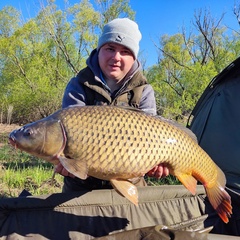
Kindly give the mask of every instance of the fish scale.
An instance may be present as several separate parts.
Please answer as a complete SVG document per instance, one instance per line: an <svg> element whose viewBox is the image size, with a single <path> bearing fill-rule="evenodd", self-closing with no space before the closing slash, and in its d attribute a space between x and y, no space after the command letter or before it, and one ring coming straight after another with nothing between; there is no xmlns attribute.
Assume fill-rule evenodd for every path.
<svg viewBox="0 0 240 240"><path fill-rule="evenodd" d="M143 153L146 157L150 155L146 152L143 152L142 149L146 149L147 148L143 146L143 142L146 142L146 137L150 138L152 137L151 133L153 132L153 128L149 127L157 124L152 123L150 124L151 121L144 121L138 117L136 118L134 122L134 116L135 112L132 114L122 126L123 128L127 128L126 133L128 133L129 129L133 129L137 131L139 135L142 134L144 138L142 142L138 142L136 147L138 151L137 151L136 155L141 159L143 158ZM121 121L119 115L114 118L112 118L111 114L110 116L103 111L102 110L102 114L92 120L92 124L96 125L98 126L101 122L106 123L100 130L101 132L105 132L105 128L109 129L108 122L117 123L117 125L119 125L117 121ZM170 131L168 133L164 126L162 127L163 135L163 139L161 144L164 144L165 139L169 137L172 133L173 130L170 127ZM118 155L125 156L129 159L122 159L123 163L130 160L131 162L136 159L130 155L130 157L128 151L124 151L123 153ZM122 150L126 145L127 140L123 138L127 137L123 134L122 138L119 144ZM110 146L106 146L105 144L105 149L103 145L98 146L103 150L99 153L100 155L107 150ZM109 135L109 133L106 138L106 135L101 136L104 142L106 142L110 140ZM113 156L115 157L115 155L111 155L104 157L109 159L109 161L112 161ZM172 146L168 144L167 148L170 150ZM88 123L89 121L89 117L91 117L90 114L84 118L88 118ZM137 125L133 125L136 123L135 122L139 122L142 124ZM88 132L83 135L86 136L90 137L89 136ZM152 167L157 163L151 163L151 167ZM78 117L77 115L73 116L77 119ZM112 128L116 127L120 127L118 126L111 126ZM148 136L145 136L145 132L147 132ZM175 135L173 134L172 138L175 138ZM90 145L94 143L89 142L89 146ZM122 136L118 134L117 134L117 137ZM163 153L164 155L168 155L167 153ZM140 126L140 129L137 128L137 126ZM134 139L135 143L137 139ZM121 142L123 142L123 145L121 145ZM70 118L71 117L69 117L68 122ZM99 129L95 130L99 131ZM178 155L181 155L181 151L180 154ZM132 170L135 166L131 169ZM129 150L129 148L126 149ZM117 151L119 151L118 148ZM171 151L170 154L172 154ZM124 164L123 167L125 166Z"/></svg>
<svg viewBox="0 0 240 240"><path fill-rule="evenodd" d="M200 181L205 187L208 198L212 205L224 222L228 222L228 218L232 212L231 201L229 194L224 190L226 182L225 175L209 156L186 132L167 121L163 120L156 116L151 116L141 111L111 106L89 106L79 107L75 106L60 110L45 118L35 122L26 125L20 129L12 132L9 137L10 142L16 147L31 154L42 158L55 164L60 163L72 174L82 179L86 179L88 175L105 180L109 180L115 189L132 202L137 205L138 201L137 188L133 185L129 179L142 176L160 163L167 166L171 174L176 176L188 190L195 194L197 181Z"/></svg>

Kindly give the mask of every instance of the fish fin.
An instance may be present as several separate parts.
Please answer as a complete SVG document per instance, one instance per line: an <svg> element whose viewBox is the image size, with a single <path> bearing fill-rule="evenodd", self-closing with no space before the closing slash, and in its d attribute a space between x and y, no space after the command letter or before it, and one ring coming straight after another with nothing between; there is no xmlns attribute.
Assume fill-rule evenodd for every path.
<svg viewBox="0 0 240 240"><path fill-rule="evenodd" d="M138 205L138 191L135 185L134 185L130 182L126 180L115 179L111 179L110 181L115 190L121 194L134 204L137 205Z"/></svg>
<svg viewBox="0 0 240 240"><path fill-rule="evenodd" d="M138 108L129 106L122 106L118 105L120 106L115 106L115 107L130 111L133 111L143 113L147 113L142 110Z"/></svg>
<svg viewBox="0 0 240 240"><path fill-rule="evenodd" d="M87 165L85 161L78 161L74 159L67 158L60 155L59 160L65 169L70 173L79 178L84 180L85 179L88 177L87 172L88 174L88 169Z"/></svg>
<svg viewBox="0 0 240 240"><path fill-rule="evenodd" d="M218 214L219 216L223 221L223 222L227 223L230 221L228 220L232 213L231 198L230 196L224 188L225 188L225 176L221 170L219 168L218 173L218 181L213 185L210 186L212 187L208 187L206 183L205 186L205 187L208 198L211 204Z"/></svg>
<svg viewBox="0 0 240 240"><path fill-rule="evenodd" d="M175 175L184 186L194 195L196 194L196 191L197 181L192 175L184 173L182 173L178 175L175 174Z"/></svg>

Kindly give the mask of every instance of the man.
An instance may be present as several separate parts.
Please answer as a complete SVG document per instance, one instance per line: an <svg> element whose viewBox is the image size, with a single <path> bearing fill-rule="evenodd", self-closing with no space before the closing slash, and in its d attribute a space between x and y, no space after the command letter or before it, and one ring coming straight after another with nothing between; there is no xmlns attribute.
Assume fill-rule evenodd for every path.
<svg viewBox="0 0 240 240"><path fill-rule="evenodd" d="M87 67L80 71L76 77L72 78L66 87L62 103L63 108L75 105L83 106L88 105L105 105L128 106L140 109L152 115L156 115L156 103L153 89L147 82L146 78L142 75L140 62L137 59L139 48L139 43L142 37L137 24L133 21L127 18L118 18L111 21L104 26L102 34L99 39L97 49L94 49L87 60ZM112 188L109 182L90 177L85 180L78 179L70 174L60 164L56 167L55 171L65 176L63 191L66 192L87 189L91 190L105 188ZM159 178L168 175L169 171L163 165L159 165L149 172L149 175ZM131 180L136 186L147 186L143 178L137 178Z"/></svg>

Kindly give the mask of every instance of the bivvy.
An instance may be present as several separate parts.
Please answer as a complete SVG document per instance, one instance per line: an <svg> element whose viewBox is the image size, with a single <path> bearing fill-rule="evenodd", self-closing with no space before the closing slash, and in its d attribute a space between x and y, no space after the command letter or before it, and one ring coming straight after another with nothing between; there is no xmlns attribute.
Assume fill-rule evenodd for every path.
<svg viewBox="0 0 240 240"><path fill-rule="evenodd" d="M188 127L191 129L198 139L199 144L210 156L214 161L222 170L225 174L227 181L226 185L229 189L229 193L232 201L233 213L228 224L223 224L219 221L215 223L215 227L213 232L240 236L240 164L239 160L240 152L240 75L240 58L237 58L215 77L214 77L205 90L194 108L188 122Z"/></svg>

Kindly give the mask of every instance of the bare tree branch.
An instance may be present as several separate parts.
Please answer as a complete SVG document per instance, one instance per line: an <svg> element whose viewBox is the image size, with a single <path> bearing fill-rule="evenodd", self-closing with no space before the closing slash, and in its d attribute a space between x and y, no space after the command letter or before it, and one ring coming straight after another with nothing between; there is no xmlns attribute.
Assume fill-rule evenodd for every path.
<svg viewBox="0 0 240 240"><path fill-rule="evenodd" d="M224 16L224 14L222 14L219 20L215 22L215 19L211 18L209 11L204 10L204 14L201 9L199 12L194 14L195 19L195 23L194 24L199 32L202 34L204 40L202 44L203 45L199 45L201 52L202 56L202 60L201 64L203 65L207 63L208 62L208 58L212 58L213 61L215 61L217 55L216 50L215 37L220 24Z"/></svg>

